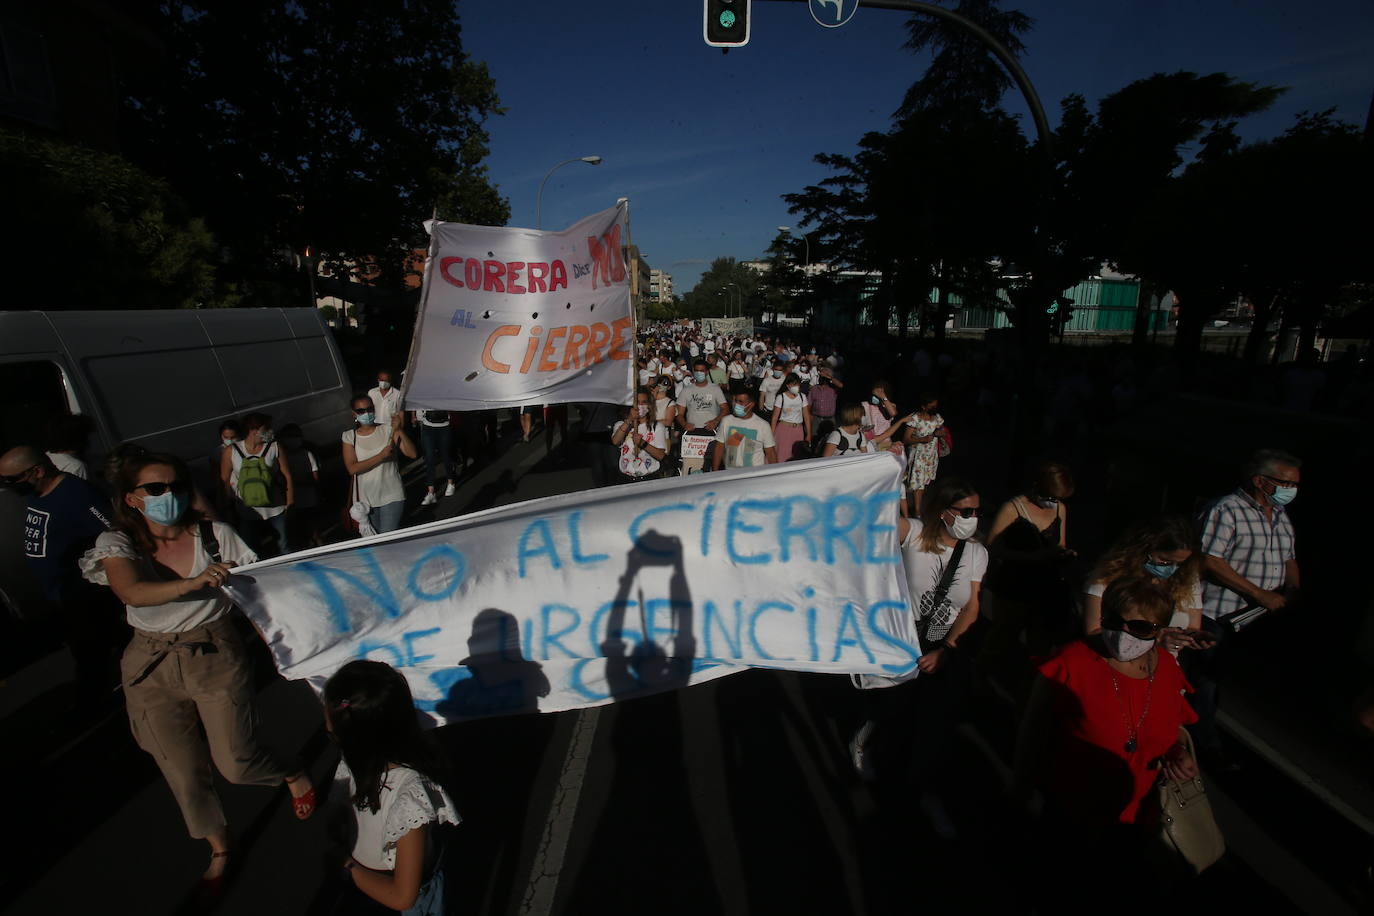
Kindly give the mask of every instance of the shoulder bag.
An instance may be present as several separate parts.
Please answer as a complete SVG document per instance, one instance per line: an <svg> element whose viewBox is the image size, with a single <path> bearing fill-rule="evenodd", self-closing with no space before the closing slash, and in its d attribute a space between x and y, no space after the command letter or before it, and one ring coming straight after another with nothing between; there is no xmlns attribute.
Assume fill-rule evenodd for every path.
<svg viewBox="0 0 1374 916"><path fill-rule="evenodd" d="M1213 816L1200 771L1195 778L1182 783L1163 778L1157 789L1160 806L1160 839L1164 847L1183 859L1194 872L1200 873L1218 861L1225 852L1225 840ZM1183 745L1196 762L1192 740L1185 729Z"/></svg>

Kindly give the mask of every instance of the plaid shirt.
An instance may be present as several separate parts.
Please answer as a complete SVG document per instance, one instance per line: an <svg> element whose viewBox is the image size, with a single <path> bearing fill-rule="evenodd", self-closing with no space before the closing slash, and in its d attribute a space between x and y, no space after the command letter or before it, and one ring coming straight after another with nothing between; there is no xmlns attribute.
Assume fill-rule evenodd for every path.
<svg viewBox="0 0 1374 916"><path fill-rule="evenodd" d="M1285 562L1296 558L1294 528L1283 507L1273 507L1272 522L1266 515L1261 505L1241 488L1216 501L1204 515L1201 541L1203 554L1223 559L1240 575L1261 589L1273 590L1284 584ZM1207 578L1203 586L1203 611L1206 616L1215 619L1251 604L1250 599Z"/></svg>

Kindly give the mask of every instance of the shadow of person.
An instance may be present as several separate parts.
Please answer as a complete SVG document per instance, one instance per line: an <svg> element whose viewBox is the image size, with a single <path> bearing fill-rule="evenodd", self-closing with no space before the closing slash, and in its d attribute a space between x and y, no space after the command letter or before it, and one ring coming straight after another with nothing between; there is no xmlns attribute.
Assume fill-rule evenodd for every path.
<svg viewBox="0 0 1374 916"><path fill-rule="evenodd" d="M696 646L693 629L694 611L687 583L682 544L679 538L650 530L639 536L628 553L626 569L620 578L607 620L607 627L601 650L606 659L607 690L617 701L637 695L669 690L686 685L692 672ZM671 655L651 638L662 629L652 620L641 589L635 604L639 611L640 624L634 649L628 651L624 637L625 616L631 589L640 571L650 567L671 567L668 602L670 613L669 626L673 634ZM656 608L662 602L651 598L649 602Z"/></svg>
<svg viewBox="0 0 1374 916"><path fill-rule="evenodd" d="M514 493L518 487L513 471L508 468L503 470L497 479L483 486L473 497L464 508L460 514L466 514L494 507L501 496Z"/></svg>
<svg viewBox="0 0 1374 916"><path fill-rule="evenodd" d="M512 614L488 607L476 616L468 641L469 656L458 663L468 669L471 676L457 681L451 687L446 698L436 705L435 712L448 721L538 711L538 698L548 696L552 687L540 664L522 656L518 623Z"/></svg>

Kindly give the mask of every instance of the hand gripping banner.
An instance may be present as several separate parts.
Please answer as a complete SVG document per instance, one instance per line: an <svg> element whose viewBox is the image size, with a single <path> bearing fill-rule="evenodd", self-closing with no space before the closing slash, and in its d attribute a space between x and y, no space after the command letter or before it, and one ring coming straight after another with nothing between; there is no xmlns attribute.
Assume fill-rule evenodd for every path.
<svg viewBox="0 0 1374 916"><path fill-rule="evenodd" d="M634 319L624 252L628 203L623 202L559 232L430 222L431 243L405 381L406 409L464 410L583 401L630 404L633 381Z"/></svg>
<svg viewBox="0 0 1374 916"><path fill-rule="evenodd" d="M348 660L366 657L388 662L407 676L418 706L445 722L489 715L586 707L693 684L753 666L817 672L899 675L912 671L919 654L896 529L901 465L889 452L706 474L544 498L254 564L235 571L227 590L263 634L284 677L309 679L317 688Z"/></svg>

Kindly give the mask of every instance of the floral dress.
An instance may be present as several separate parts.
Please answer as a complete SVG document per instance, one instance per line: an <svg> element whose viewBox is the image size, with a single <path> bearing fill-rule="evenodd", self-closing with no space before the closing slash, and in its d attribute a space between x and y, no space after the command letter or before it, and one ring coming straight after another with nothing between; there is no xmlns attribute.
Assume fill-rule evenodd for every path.
<svg viewBox="0 0 1374 916"><path fill-rule="evenodd" d="M922 490L936 477L939 461L937 440L933 440L909 446L907 450L907 466L905 480L906 488L913 491ZM944 424L943 418L937 414L929 419L916 415L909 421L918 437L932 436L934 431Z"/></svg>

